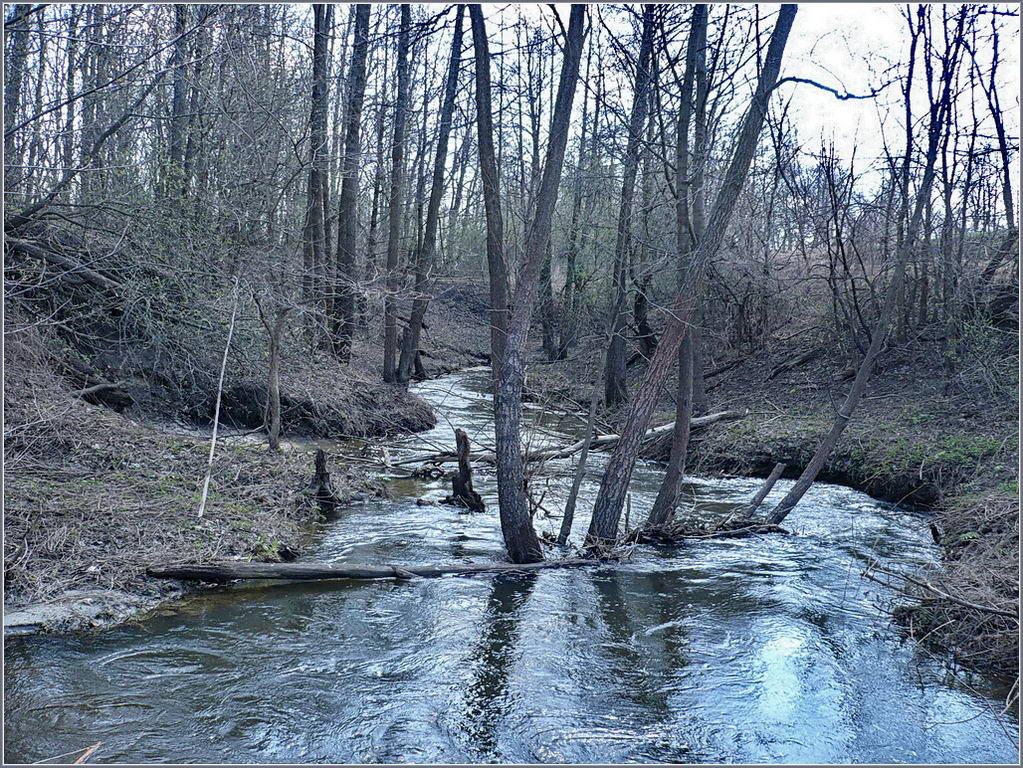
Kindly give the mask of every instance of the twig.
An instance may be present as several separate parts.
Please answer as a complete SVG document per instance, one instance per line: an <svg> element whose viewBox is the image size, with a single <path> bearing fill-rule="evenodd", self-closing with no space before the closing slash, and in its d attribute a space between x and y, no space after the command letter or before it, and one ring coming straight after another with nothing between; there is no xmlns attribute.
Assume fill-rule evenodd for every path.
<svg viewBox="0 0 1023 768"><path fill-rule="evenodd" d="M970 602L950 595L926 582L921 581L905 574L901 574L881 568L875 564L863 572L863 576L878 583L886 583L871 575L870 570L875 570L890 576L904 580L949 601L964 607L983 612L1019 620L1018 613Z"/></svg>
<svg viewBox="0 0 1023 768"><path fill-rule="evenodd" d="M235 326L238 304L238 288L240 276L240 270L236 275L233 293L233 302L232 313L220 371L211 440L204 485L197 516L201 519L204 514L212 472L215 450L217 439L223 386L229 352Z"/></svg>

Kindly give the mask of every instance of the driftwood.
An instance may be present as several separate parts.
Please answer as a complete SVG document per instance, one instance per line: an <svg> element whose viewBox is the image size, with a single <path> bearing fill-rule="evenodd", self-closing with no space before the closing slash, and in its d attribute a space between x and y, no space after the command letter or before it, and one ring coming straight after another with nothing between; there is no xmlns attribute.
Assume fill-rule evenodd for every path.
<svg viewBox="0 0 1023 768"><path fill-rule="evenodd" d="M616 434L595 435L592 439L584 438L566 447L545 449L529 452L523 457L526 462L543 461L569 457L580 451L588 444L590 450L616 443L621 437ZM396 462L395 465L402 465L422 463L437 464L454 462L458 460L458 455L448 452L412 457ZM724 411L692 419L691 428L701 428L722 420L742 418L745 414L734 411ZM652 428L644 434L644 440L649 440L673 430L674 422ZM493 452L470 454L471 461L493 463L497 460Z"/></svg>
<svg viewBox="0 0 1023 768"><path fill-rule="evenodd" d="M718 527L724 529L740 513L744 515L748 518L751 518L753 513L759 508L787 467L786 463L777 463L768 477L748 503L739 507L726 517Z"/></svg>
<svg viewBox="0 0 1023 768"><path fill-rule="evenodd" d="M816 347L789 358L775 366L768 375L766 380L770 381L782 373L797 367L820 355L823 351L824 347Z"/></svg>
<svg viewBox="0 0 1023 768"><path fill-rule="evenodd" d="M742 538L755 535L773 533L787 534L790 532L775 524L753 523L747 521L739 526L731 528L717 528L713 529L687 528L683 523L676 521L663 526L644 526L636 529L627 536L626 541L642 543L672 544L687 540L701 540L723 538Z"/></svg>
<svg viewBox="0 0 1023 768"><path fill-rule="evenodd" d="M443 566L383 566L329 563L268 563L234 562L214 564L172 564L147 568L147 575L152 577L218 582L239 579L327 580L337 579L358 580L429 578L447 575L465 575L531 572L538 570L591 565L598 565L600 560L576 558L520 564L501 562L482 564L458 564Z"/></svg>
<svg viewBox="0 0 1023 768"><path fill-rule="evenodd" d="M445 503L463 507L469 510L477 512L484 512L486 508L481 496L474 490L472 480L472 470L470 458L469 438L463 429L455 429L458 463L458 471L452 478L452 495L444 499Z"/></svg>

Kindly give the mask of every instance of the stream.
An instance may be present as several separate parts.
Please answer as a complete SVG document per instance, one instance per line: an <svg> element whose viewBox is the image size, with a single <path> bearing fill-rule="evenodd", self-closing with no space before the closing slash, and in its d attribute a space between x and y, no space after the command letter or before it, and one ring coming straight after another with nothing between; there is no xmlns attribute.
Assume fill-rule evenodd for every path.
<svg viewBox="0 0 1023 768"><path fill-rule="evenodd" d="M892 568L912 568L940 557L921 515L840 486L817 483L785 524L795 535L695 541L678 547L637 547L622 564L511 575L368 582L252 583L221 587L181 600L141 623L98 632L12 637L5 640L5 759L24 763L102 742L91 762L341 762L1017 763L1018 725L1015 714L1002 712L1008 687L997 681L957 673L901 637L885 611L898 596L859 575L873 558ZM493 473L477 467L475 485L489 506L485 514L466 514L451 506L417 504L449 494L448 480L390 480L392 497L355 505L317 528L304 559L403 565L504 560ZM463 427L478 447L494 442L485 368L421 383L415 388L438 412L438 427L390 448L392 457L453 449L452 427ZM687 478L686 509L725 511L750 498L760 480ZM530 445L564 444L581 434L581 420L528 407ZM551 463L532 488L546 510L562 509L576 457ZM630 492L633 525L653 504L663 469L640 462ZM591 454L572 539L581 539L606 456ZM561 519L537 512L537 530L556 532ZM792 481L780 481L765 505L783 496Z"/></svg>

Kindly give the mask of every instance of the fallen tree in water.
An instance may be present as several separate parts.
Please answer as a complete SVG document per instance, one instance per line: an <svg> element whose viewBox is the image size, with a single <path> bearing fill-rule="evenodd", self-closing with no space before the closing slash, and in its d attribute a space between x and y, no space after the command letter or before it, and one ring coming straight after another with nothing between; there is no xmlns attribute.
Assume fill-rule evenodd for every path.
<svg viewBox="0 0 1023 768"><path fill-rule="evenodd" d="M569 457L580 451L588 444L591 450L615 443L621 439L620 435L614 434L595 435L588 440L584 438L566 447L542 449L526 453L523 458L528 462L544 461ZM450 452L441 452L433 454L416 456L393 462L395 466L415 464L439 464L459 461L459 454ZM734 411L727 410L692 419L691 428L702 428L719 421L742 418L747 414ZM674 430L674 421L648 430L644 436L644 440L649 440ZM496 457L492 451L468 455L473 462L495 463Z"/></svg>
<svg viewBox="0 0 1023 768"><path fill-rule="evenodd" d="M242 579L328 580L335 579L361 580L429 578L447 575L464 575L530 572L538 570L599 564L600 560L574 558L518 564L503 562L483 564L462 564L443 566L385 566L327 563L269 563L233 562L210 564L172 564L147 568L147 575L156 578L171 578L212 582Z"/></svg>

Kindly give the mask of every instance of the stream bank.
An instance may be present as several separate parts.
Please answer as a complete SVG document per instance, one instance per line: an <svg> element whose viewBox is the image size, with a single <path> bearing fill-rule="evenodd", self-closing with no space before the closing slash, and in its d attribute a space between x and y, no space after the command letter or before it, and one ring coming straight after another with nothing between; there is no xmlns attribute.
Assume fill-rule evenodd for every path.
<svg viewBox="0 0 1023 768"><path fill-rule="evenodd" d="M110 348L89 357L89 363L107 379L120 382L132 404L116 411L73 395L78 385L63 372L80 353L50 329L30 323L13 304L8 310L8 326L23 325L5 338L4 414L5 418L5 629L62 630L107 625L134 618L182 592L180 587L144 577L147 565L175 560L203 562L226 558L281 559L300 549L319 518L318 508L303 492L313 473L312 455L299 449L270 455L260 432L265 404L265 340L257 332L236 334L224 387L221 426L205 514L196 516L207 466L216 377L203 376L162 349ZM380 438L422 431L434 427L437 418L429 403L400 387L380 384L380 317L372 317L354 343L352 364L345 366L319 352L311 353L300 329L294 329L282 369L283 433L285 440L312 436L334 440ZM489 342L486 305L477 298L478 284L440 283L423 337L427 375L438 376L486 361ZM343 466L335 461L331 467L333 486L342 502L355 503L384 493L380 479L358 464ZM218 367L220 351L207 364Z"/></svg>
<svg viewBox="0 0 1023 768"><path fill-rule="evenodd" d="M863 401L820 475L820 481L838 483L886 501L913 504L927 510L945 563L918 575L943 592L977 604L1013 611L1019 600L1019 519L1017 390L1013 370L981 378L981 368L964 371L954 389L948 389L942 341L921 336L892 346L882 357ZM707 359L707 402L709 411L734 410L748 415L692 434L688 472L702 476L766 477L778 461L789 464L784 478L797 478L830 426L848 382L849 361L828 348L814 353L813 342L793 340L744 356L734 352ZM963 606L907 583L907 596L896 615L912 636L954 653L961 662L1014 680L1018 675L1018 624ZM580 353L562 362L533 364L529 379L532 400L564 407L573 403L583 409L602 373L603 355ZM674 382L668 382L651 424L674 421ZM644 446L644 458L666 462L670 447L670 434ZM624 409L601 412L604 430L617 431ZM629 388L637 388L646 367L639 361L630 366Z"/></svg>

